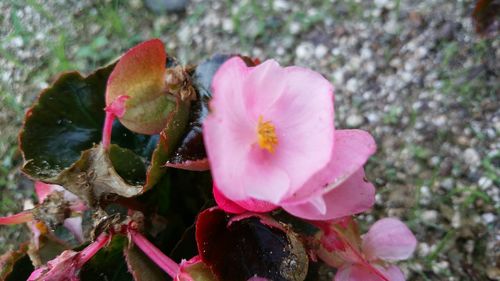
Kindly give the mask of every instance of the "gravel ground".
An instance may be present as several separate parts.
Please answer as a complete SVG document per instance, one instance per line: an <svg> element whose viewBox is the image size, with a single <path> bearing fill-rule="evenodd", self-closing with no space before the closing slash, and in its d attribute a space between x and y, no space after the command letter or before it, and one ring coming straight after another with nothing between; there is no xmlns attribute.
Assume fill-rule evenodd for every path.
<svg viewBox="0 0 500 281"><path fill-rule="evenodd" d="M59 71L77 69L85 73L110 60L138 42L153 37L160 37L167 46L167 51L186 63L195 62L217 52L243 53L263 59L274 58L284 65L303 65L322 73L336 85L336 121L339 128L360 128L370 131L377 141L380 150L367 166L367 175L378 186L377 205L371 213L360 217L368 223L385 216L398 216L408 223L420 242L414 259L401 265L410 280L500 280L500 140L499 62L500 42L498 38L481 38L474 33L470 16L473 6L472 1L400 1L386 0L364 1L358 0L342 1L328 0L294 1L212 1L192 0L183 14L152 13L141 0L121 1L62 1L0 1L0 118L0 154L2 161L0 168L0 215L21 210L23 200L33 199L30 183L16 173L20 164L19 153L15 150L16 135L22 120L23 112L41 89L47 86ZM0 248L7 249L25 237L19 229L1 227L0 232Z"/></svg>

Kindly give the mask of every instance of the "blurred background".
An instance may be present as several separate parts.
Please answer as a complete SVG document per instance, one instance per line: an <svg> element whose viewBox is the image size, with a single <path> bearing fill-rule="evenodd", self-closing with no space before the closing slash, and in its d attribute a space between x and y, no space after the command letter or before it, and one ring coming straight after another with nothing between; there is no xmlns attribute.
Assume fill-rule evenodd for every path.
<svg viewBox="0 0 500 281"><path fill-rule="evenodd" d="M110 61L135 44L153 37L162 39L169 55L177 57L183 63L195 63L216 53L240 53L261 59L274 58L283 65L299 65L309 67L324 74L336 87L336 122L338 128L359 128L371 131L380 147L367 166L367 176L378 187L377 204L371 212L360 217L366 226L381 217L397 216L406 222L420 241L413 259L401 265L410 280L500 280L500 80L500 37L477 35L471 16L476 1L406 0L312 0L308 1L256 0L241 1L167 0L94 1L82 0L0 0L0 216L21 210L25 201L34 199L31 182L18 173L22 160L17 149L17 136L25 111L41 90L49 85L60 71L76 70L86 73ZM0 252L12 248L27 237L22 227L0 227Z"/></svg>

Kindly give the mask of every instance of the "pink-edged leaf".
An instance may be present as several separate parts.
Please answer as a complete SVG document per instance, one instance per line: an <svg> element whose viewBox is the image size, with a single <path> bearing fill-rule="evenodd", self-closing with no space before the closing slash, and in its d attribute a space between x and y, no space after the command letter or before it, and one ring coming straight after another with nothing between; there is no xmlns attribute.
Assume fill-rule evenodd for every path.
<svg viewBox="0 0 500 281"><path fill-rule="evenodd" d="M404 223L394 218L384 218L373 224L363 238L363 251L369 260L374 260L379 259L392 261L408 259L416 249L417 241L413 234Z"/></svg>
<svg viewBox="0 0 500 281"><path fill-rule="evenodd" d="M163 43L159 39L154 39L142 43L132 48L122 56L110 76L108 82L106 92L106 105L109 106L117 99L121 96L125 95L130 97L125 104L125 114L119 119L124 126L133 131L144 134L156 134L162 131L167 122L168 113L174 109L175 103L171 96L167 95L165 81L167 56L164 49Z"/></svg>

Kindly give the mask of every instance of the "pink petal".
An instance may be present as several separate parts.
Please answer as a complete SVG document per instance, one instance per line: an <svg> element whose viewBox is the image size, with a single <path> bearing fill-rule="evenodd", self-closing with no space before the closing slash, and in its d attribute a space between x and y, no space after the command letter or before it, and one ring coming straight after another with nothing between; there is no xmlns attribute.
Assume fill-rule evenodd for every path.
<svg viewBox="0 0 500 281"><path fill-rule="evenodd" d="M238 202L253 199L277 204L283 200L284 196L297 190L315 173L325 166L328 161L333 145L333 90L329 82L320 75L310 70L297 67L281 68L275 61L267 61L257 66L249 68L240 58L234 58L227 61L217 72L212 83L213 97L211 104L211 112L203 124L205 144L214 179L217 183L220 191L229 199ZM278 139L276 150L272 153L259 147L257 143L257 126L260 117L274 126Z"/></svg>
<svg viewBox="0 0 500 281"><path fill-rule="evenodd" d="M319 195L330 191L336 188L349 178L364 165L367 160L376 150L376 144L372 136L367 132L360 130L335 130L335 144L328 165L309 179L301 189L289 198L285 203L294 203L307 202L313 194Z"/></svg>
<svg viewBox="0 0 500 281"><path fill-rule="evenodd" d="M59 185L54 184L50 184L44 183L40 181L36 181L35 184L35 191L37 195L39 202L40 203L41 203L52 193L56 191L63 192L64 192L64 199L67 201L78 201L82 202L79 198L79 197L65 189L65 188Z"/></svg>
<svg viewBox="0 0 500 281"><path fill-rule="evenodd" d="M61 187L58 185L52 184L48 184L40 181L36 181L34 185L35 185L35 191L37 195L38 199L38 202L41 203L45 200L48 195L56 190L56 187Z"/></svg>
<svg viewBox="0 0 500 281"><path fill-rule="evenodd" d="M251 147L252 143L251 139L255 134L253 126L245 116L246 111L242 95L241 94L244 77L246 76L247 68L243 61L238 58L234 58L229 60L221 66L214 77L212 85L214 95L210 103L211 112L205 119L203 123L203 132L205 145L213 176L218 185L220 190L225 196L234 200L241 200L246 198L241 180L241 176L245 173L243 165L246 160L246 156Z"/></svg>
<svg viewBox="0 0 500 281"><path fill-rule="evenodd" d="M338 270L335 276L335 281L405 281L404 276L397 266L391 266L386 269L380 266L376 266L377 273L369 268L362 265L357 264L355 265L347 265L343 267Z"/></svg>
<svg viewBox="0 0 500 281"><path fill-rule="evenodd" d="M222 194L214 184L213 189L213 194L216 202L219 207L223 210L228 213L239 214L244 213L246 210L237 204L233 201L230 200Z"/></svg>
<svg viewBox="0 0 500 281"><path fill-rule="evenodd" d="M299 67L287 67L283 69L286 73L286 88L273 105L267 111L261 111L264 120L270 120L275 126L278 139L278 144L272 159L272 164L280 167L287 173L290 180L290 187L286 194L290 195L301 189L311 176L323 169L330 160L330 156L334 147L334 128L333 87L323 76L311 70Z"/></svg>
<svg viewBox="0 0 500 281"><path fill-rule="evenodd" d="M394 265L390 265L386 268L383 267L379 265L375 265L374 267L385 276L386 276L389 281L405 281L405 277L403 273L400 269L400 268Z"/></svg>
<svg viewBox="0 0 500 281"><path fill-rule="evenodd" d="M67 228L75 237L78 242L83 242L84 240L82 225L82 217L73 217L65 219L63 224L65 228Z"/></svg>
<svg viewBox="0 0 500 281"><path fill-rule="evenodd" d="M235 202L230 200L223 195L218 189L214 183L213 191L216 202L221 209L228 213L240 214L248 211L260 213L270 212L278 207L270 203L258 200L253 199L249 199L242 201Z"/></svg>
<svg viewBox="0 0 500 281"><path fill-rule="evenodd" d="M275 60L268 60L254 67L248 67L248 73L244 82L243 91L239 94L243 96L245 105L248 109L249 116L256 122L261 114L262 115L270 109L281 96L286 86L287 79L285 71Z"/></svg>
<svg viewBox="0 0 500 281"><path fill-rule="evenodd" d="M407 259L411 256L415 249L417 244L417 240L411 231L407 227L406 225L397 219L391 218L385 218L378 221L370 227L369 231L363 238L363 243L362 247L364 252L368 259L374 260L379 258L385 260L402 260Z"/></svg>
<svg viewBox="0 0 500 281"><path fill-rule="evenodd" d="M256 131L257 123L251 121L248 115L248 108L245 103L243 92L243 88L249 69L241 59L237 57L229 60L220 67L215 76L212 85L214 95L210 104L211 112L204 121L203 126L204 140L213 177L220 191L229 199L236 201L244 201L248 199L257 199L276 203L287 191L289 187L288 175L279 167L269 161L268 155L256 150L255 144L257 137Z"/></svg>
<svg viewBox="0 0 500 281"><path fill-rule="evenodd" d="M309 202L298 204L286 204L282 206L286 211L298 217L313 220L329 220L360 213L365 211L373 206L375 199L375 189L372 184L364 180L364 172L362 167L339 186L325 194L322 197L325 203L326 209L323 213L316 207L318 203L314 204ZM313 199L318 201L318 198Z"/></svg>

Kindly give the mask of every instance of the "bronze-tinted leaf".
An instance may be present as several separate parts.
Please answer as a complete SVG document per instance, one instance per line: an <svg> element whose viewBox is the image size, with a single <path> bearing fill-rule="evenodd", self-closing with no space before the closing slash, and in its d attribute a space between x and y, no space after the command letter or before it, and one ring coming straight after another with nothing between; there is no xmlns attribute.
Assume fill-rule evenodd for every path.
<svg viewBox="0 0 500 281"><path fill-rule="evenodd" d="M233 221L228 225L230 217L220 209L212 208L204 211L199 215L196 225L196 234L198 250L203 261L208 265L221 281L245 281L254 276L258 276L275 281L303 281L307 274L308 258L303 245L292 231L285 228L277 228L261 222L259 218L251 217Z"/></svg>

